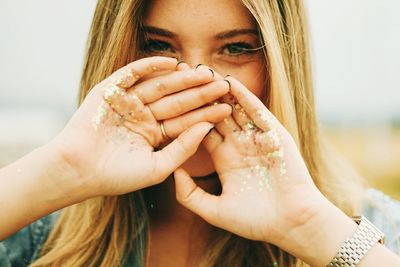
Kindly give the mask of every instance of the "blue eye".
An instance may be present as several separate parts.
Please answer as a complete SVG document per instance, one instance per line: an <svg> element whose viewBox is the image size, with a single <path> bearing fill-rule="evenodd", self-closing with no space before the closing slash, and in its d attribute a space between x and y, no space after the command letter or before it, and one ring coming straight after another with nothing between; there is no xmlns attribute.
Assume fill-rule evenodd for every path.
<svg viewBox="0 0 400 267"><path fill-rule="evenodd" d="M166 42L158 40L150 39L145 42L143 49L146 52L173 52L173 50L170 44Z"/></svg>
<svg viewBox="0 0 400 267"><path fill-rule="evenodd" d="M226 53L230 55L239 55L251 53L254 53L254 49L253 48L250 44L241 42L236 42L238 43L231 43L224 46L222 50L223 50L223 53Z"/></svg>

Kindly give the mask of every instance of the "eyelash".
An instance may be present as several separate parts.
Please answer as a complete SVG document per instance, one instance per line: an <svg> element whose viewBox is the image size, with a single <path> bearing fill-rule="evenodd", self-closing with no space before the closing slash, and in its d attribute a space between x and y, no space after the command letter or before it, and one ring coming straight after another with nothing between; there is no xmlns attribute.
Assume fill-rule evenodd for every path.
<svg viewBox="0 0 400 267"><path fill-rule="evenodd" d="M245 55L249 55L258 52L259 48L254 48L251 44L244 42L235 42L233 43L229 43L225 45L221 48L220 52L224 52L222 51L227 50L234 48L239 50L241 52L234 53L230 53L229 56L233 56L235 57Z"/></svg>
<svg viewBox="0 0 400 267"><path fill-rule="evenodd" d="M234 43L229 43L224 45L218 52L224 54L223 50L235 48L240 50L242 52L232 53L227 55L231 57L236 57L254 54L260 51L263 47L263 46L255 48L250 44L246 42L232 42ZM175 53L172 46L167 42L155 39L149 39L144 43L143 47L143 51L147 53L153 53L168 52ZM172 49L172 51L165 51L168 49ZM150 46L158 46L155 48ZM159 49L164 49L163 51ZM157 47L159 50L157 50L156 51Z"/></svg>

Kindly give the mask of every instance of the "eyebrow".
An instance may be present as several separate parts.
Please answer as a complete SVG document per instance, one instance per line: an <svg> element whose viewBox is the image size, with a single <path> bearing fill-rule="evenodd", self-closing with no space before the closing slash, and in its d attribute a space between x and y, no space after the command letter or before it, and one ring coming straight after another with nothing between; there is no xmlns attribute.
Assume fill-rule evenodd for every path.
<svg viewBox="0 0 400 267"><path fill-rule="evenodd" d="M178 35L174 33L165 29L160 28L152 26L143 26L143 29L145 33L147 33L159 35L165 37L173 38L177 36Z"/></svg>
<svg viewBox="0 0 400 267"><path fill-rule="evenodd" d="M249 34L258 36L258 30L254 29L235 29L233 30L222 32L216 35L216 39L222 40L223 39L227 39L235 37L239 35L247 35Z"/></svg>
<svg viewBox="0 0 400 267"><path fill-rule="evenodd" d="M235 37L239 35L245 35L249 34L258 36L259 34L258 30L254 29L233 29L235 30L231 30L218 33L215 37L215 39L220 40L227 39ZM147 25L142 27L145 33L155 34L161 36L170 38L174 38L178 36L177 34L165 29Z"/></svg>

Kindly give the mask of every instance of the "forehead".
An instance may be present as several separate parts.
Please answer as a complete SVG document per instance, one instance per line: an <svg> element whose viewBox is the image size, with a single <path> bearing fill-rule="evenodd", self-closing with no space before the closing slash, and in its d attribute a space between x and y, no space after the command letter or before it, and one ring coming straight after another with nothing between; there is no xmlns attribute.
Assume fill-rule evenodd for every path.
<svg viewBox="0 0 400 267"><path fill-rule="evenodd" d="M229 30L236 28L255 28L255 23L253 17L240 0L153 0L148 2L150 2L145 16L144 23L148 25L166 28L183 35L207 34Z"/></svg>

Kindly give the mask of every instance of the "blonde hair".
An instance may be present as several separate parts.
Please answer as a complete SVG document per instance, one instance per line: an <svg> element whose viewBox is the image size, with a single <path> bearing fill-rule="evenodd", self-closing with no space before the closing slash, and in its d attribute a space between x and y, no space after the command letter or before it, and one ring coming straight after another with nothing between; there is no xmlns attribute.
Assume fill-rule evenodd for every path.
<svg viewBox="0 0 400 267"><path fill-rule="evenodd" d="M305 9L302 1L262 0L242 0L244 4L255 18L265 47L264 51L267 69L267 97L265 104L289 131L297 143L303 157L316 185L327 198L349 215L358 211L362 189L358 176L346 163L330 152L322 143L315 113L310 61L310 54ZM48 266L84 267L97 266L103 267L114 266L123 266L127 261L134 262L134 266L143 266L149 227L147 212L141 190L130 194L114 197L101 197L88 200L64 209L42 249L40 257L31 267ZM140 51L141 36L140 32L141 24L145 11L145 1L133 0L99 0L95 12L88 41L87 55L81 82L79 101L81 103L91 88L104 79L117 69L138 58L136 51ZM196 265L201 266L227 266L231 267L248 266L272 266L273 261L277 261L279 266L309 266L277 247L246 239L220 229L215 228L205 253Z"/></svg>

